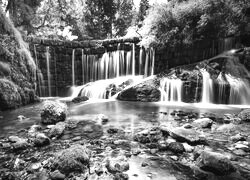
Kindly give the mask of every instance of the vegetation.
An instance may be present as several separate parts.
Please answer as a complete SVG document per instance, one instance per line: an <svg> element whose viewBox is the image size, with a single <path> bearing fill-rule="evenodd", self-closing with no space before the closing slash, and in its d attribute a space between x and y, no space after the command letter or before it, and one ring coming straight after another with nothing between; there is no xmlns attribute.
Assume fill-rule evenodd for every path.
<svg viewBox="0 0 250 180"><path fill-rule="evenodd" d="M143 44L147 45L155 43L162 45L175 46L180 44L184 44L188 45L193 43L195 40L212 38L213 39L227 36L243 34L247 25L247 19L245 15L246 10L250 7L250 2L243 0L172 0L165 3L156 5L150 8L148 13L143 23L143 27L139 30L143 38Z"/></svg>

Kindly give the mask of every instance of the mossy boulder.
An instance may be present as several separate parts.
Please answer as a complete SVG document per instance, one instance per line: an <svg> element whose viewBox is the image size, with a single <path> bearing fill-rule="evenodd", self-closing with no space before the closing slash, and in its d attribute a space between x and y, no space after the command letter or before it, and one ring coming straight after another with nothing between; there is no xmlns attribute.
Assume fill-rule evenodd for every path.
<svg viewBox="0 0 250 180"><path fill-rule="evenodd" d="M66 104L60 102L54 101L46 101L45 100L44 105L41 111L41 122L44 124L56 124L56 123L61 121L65 121L67 112L67 108Z"/></svg>
<svg viewBox="0 0 250 180"><path fill-rule="evenodd" d="M238 115L239 118L244 121L250 122L250 109L245 109L241 111Z"/></svg>
<svg viewBox="0 0 250 180"><path fill-rule="evenodd" d="M18 86L9 80L2 78L4 79L0 79L0 110L4 110L8 109L15 108L21 105L22 103L21 97L18 91Z"/></svg>
<svg viewBox="0 0 250 180"><path fill-rule="evenodd" d="M89 166L90 158L90 154L88 150L84 146L80 145L77 144L70 147L57 153L52 163L52 169L56 170L56 169L60 171L62 173L66 175L68 175L71 173L82 173L88 170Z"/></svg>

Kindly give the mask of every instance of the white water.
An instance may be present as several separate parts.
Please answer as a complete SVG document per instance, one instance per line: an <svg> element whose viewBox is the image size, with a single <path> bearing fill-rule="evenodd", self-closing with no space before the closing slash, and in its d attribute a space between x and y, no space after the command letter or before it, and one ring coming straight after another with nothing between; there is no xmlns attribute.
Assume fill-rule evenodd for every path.
<svg viewBox="0 0 250 180"><path fill-rule="evenodd" d="M87 84L82 86L76 87L73 89L73 93L71 97L76 97L80 94L82 96L86 96L92 99L108 99L112 97L112 96L109 91L107 90L110 90L112 88L118 88L118 86L123 84L123 83L127 81L131 81L134 84L139 82L142 80L142 76L124 76L112 79L100 80L93 82L91 82ZM108 94L107 94L108 92L110 93Z"/></svg>
<svg viewBox="0 0 250 180"><path fill-rule="evenodd" d="M151 56L150 60L151 58L151 76L154 75L154 71L155 61L155 50L152 46L150 50L151 50L151 54L150 52Z"/></svg>
<svg viewBox="0 0 250 180"><path fill-rule="evenodd" d="M230 85L230 89L229 104L238 104L245 105L249 104L250 100L250 87L249 83L248 83L241 79L237 78L234 77L228 74L225 75Z"/></svg>
<svg viewBox="0 0 250 180"><path fill-rule="evenodd" d="M76 85L75 84L75 49L73 49L72 52L72 86Z"/></svg>
<svg viewBox="0 0 250 180"><path fill-rule="evenodd" d="M179 79L163 78L160 83L161 99L161 101L168 102L182 102L182 88L183 82Z"/></svg>
<svg viewBox="0 0 250 180"><path fill-rule="evenodd" d="M135 45L133 42L132 49L132 74L134 77L135 73Z"/></svg>
<svg viewBox="0 0 250 180"><path fill-rule="evenodd" d="M47 78L48 82L48 95L50 98L52 94L51 93L51 80L50 65L50 57L49 48L47 45L46 50L46 60L47 72L47 76L48 80Z"/></svg>
<svg viewBox="0 0 250 180"><path fill-rule="evenodd" d="M201 103L205 104L212 103L213 97L213 82L211 78L210 79L210 74L204 69L199 70L201 71L203 79L202 95L202 99Z"/></svg>
<svg viewBox="0 0 250 180"><path fill-rule="evenodd" d="M34 47L34 53L35 57L36 71L37 78L38 90L39 96L41 97L43 96L43 92L42 87L44 87L44 83L43 74L42 74L38 65L37 55L36 46L35 44Z"/></svg>

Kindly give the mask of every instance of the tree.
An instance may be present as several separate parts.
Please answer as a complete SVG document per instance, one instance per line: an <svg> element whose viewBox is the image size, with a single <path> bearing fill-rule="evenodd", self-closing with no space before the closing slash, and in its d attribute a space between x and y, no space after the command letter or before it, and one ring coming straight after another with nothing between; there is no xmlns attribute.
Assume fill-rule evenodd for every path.
<svg viewBox="0 0 250 180"><path fill-rule="evenodd" d="M65 31L65 27L67 29L71 29L73 34L79 37L79 39L83 38L85 35L84 17L86 10L85 12L86 3L85 5L85 0L62 0L58 1L48 0L43 0L36 13L36 17L33 19L32 23L36 31L34 33L35 35L40 36L45 36L50 37L61 38L59 34L59 32Z"/></svg>
<svg viewBox="0 0 250 180"><path fill-rule="evenodd" d="M116 9L114 0L86 0L86 11L85 18L86 26L86 30L89 36L94 38L97 39L103 39L109 37L111 38L113 36L112 31L112 26L115 16Z"/></svg>
<svg viewBox="0 0 250 180"><path fill-rule="evenodd" d="M149 6L150 8L148 0L141 0L140 2L138 16L138 22L142 22L147 14L147 10L149 9Z"/></svg>
<svg viewBox="0 0 250 180"><path fill-rule="evenodd" d="M197 40L206 39L214 39L221 38L233 35L239 35L244 33L248 22L244 12L250 5L250 1L240 0L187 0L185 1L173 0L163 4L159 4L150 8L147 16L144 21L139 33L143 35L143 41L147 44L156 43L160 45L176 46L181 44L190 45Z"/></svg>
<svg viewBox="0 0 250 180"><path fill-rule="evenodd" d="M29 34L32 32L33 28L31 21L35 16L36 11L42 0L8 0L7 3L6 7L5 12L8 12L15 26L18 27ZM1 5L3 2L3 0L1 0Z"/></svg>
<svg viewBox="0 0 250 180"><path fill-rule="evenodd" d="M133 5L134 5L132 0L117 0L116 5L117 13L116 11L114 25L115 32L115 36L124 36L126 33L126 31L131 25L134 14L133 9Z"/></svg>

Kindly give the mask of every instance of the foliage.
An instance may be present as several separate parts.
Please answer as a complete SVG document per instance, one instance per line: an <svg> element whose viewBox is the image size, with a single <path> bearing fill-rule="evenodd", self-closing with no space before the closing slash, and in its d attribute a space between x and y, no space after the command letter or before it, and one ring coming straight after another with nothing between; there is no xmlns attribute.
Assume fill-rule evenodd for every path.
<svg viewBox="0 0 250 180"><path fill-rule="evenodd" d="M149 1L147 0L141 0L140 2L138 16L138 22L142 22L147 14L147 10L148 10L150 6L149 5Z"/></svg>
<svg viewBox="0 0 250 180"><path fill-rule="evenodd" d="M135 13L133 9L133 5L134 5L132 0L117 0L116 5L116 11L114 23L115 34L114 35L115 37L119 36L123 36L125 35L127 30L131 25Z"/></svg>
<svg viewBox="0 0 250 180"><path fill-rule="evenodd" d="M67 37L68 33L72 33L80 37L84 37L84 30L85 32L84 26L85 2L85 0L62 0L58 1L46 0L42 0L41 4L37 10L36 15L32 22L33 25L36 30L35 35L39 36L43 36L53 38Z"/></svg>
<svg viewBox="0 0 250 180"><path fill-rule="evenodd" d="M143 44L148 45L154 43L164 45L175 46L181 44L192 44L194 41L199 39L216 38L239 34L245 31L247 23L244 12L246 8L250 7L250 2L243 0L189 0L183 1L177 0L173 0L162 4L157 4L149 9L149 12L143 23L143 27L139 30L143 37Z"/></svg>
<svg viewBox="0 0 250 180"><path fill-rule="evenodd" d="M18 27L29 34L32 32L33 28L32 24L31 23L32 20L35 16L36 10L42 0L7 0L7 2L5 10L5 12L8 12L13 22L15 27ZM3 4L6 0L0 0L0 4Z"/></svg>

